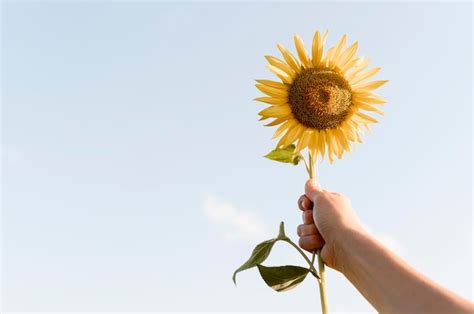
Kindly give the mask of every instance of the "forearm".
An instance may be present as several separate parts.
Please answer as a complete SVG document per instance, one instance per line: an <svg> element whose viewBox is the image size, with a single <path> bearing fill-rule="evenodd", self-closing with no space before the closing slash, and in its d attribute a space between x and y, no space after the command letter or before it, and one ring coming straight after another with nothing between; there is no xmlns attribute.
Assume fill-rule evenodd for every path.
<svg viewBox="0 0 474 314"><path fill-rule="evenodd" d="M449 291L439 286L412 268L406 263L387 249L368 234L362 231L351 230L345 235L338 251L337 260L340 270L377 310L384 313L473 313L472 304Z"/></svg>

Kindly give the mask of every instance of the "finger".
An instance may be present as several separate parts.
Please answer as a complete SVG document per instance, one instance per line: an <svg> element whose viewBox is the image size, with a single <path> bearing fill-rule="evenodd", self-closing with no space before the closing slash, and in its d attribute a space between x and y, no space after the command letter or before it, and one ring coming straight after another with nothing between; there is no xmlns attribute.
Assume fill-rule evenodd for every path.
<svg viewBox="0 0 474 314"><path fill-rule="evenodd" d="M298 200L298 206L301 210L305 211L306 210L311 210L313 207L313 205L310 199L307 198L306 195L302 195Z"/></svg>
<svg viewBox="0 0 474 314"><path fill-rule="evenodd" d="M300 237L299 242L299 246L304 249L311 252L315 250L316 249L320 249L325 243L321 235L307 235L309 236Z"/></svg>
<svg viewBox="0 0 474 314"><path fill-rule="evenodd" d="M302 224L297 227L297 233L299 237L303 237L306 236L319 234L319 233L315 225L313 224Z"/></svg>
<svg viewBox="0 0 474 314"><path fill-rule="evenodd" d="M313 211L311 210L306 210L304 211L303 212L303 223L306 224L314 224Z"/></svg>
<svg viewBox="0 0 474 314"><path fill-rule="evenodd" d="M312 210L313 208L313 203L310 199L305 196L304 197L304 198L302 202L302 205L305 210Z"/></svg>
<svg viewBox="0 0 474 314"><path fill-rule="evenodd" d="M314 200L317 196L319 194L323 192L323 190L318 182L314 179L311 179L307 181L305 185L305 194L308 198L314 202Z"/></svg>
<svg viewBox="0 0 474 314"><path fill-rule="evenodd" d="M304 196L306 195L302 195L298 198L297 205L298 203L298 208L303 211L306 209L303 206L303 202L306 197Z"/></svg>

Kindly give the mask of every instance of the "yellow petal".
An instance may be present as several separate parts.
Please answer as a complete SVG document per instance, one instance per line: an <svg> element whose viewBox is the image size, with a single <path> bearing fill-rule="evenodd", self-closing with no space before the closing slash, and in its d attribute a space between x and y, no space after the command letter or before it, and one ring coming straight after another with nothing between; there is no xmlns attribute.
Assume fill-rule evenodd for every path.
<svg viewBox="0 0 474 314"><path fill-rule="evenodd" d="M347 121L347 128L351 130L352 130L352 137L356 138L355 139L355 142L360 143L362 143L362 141L359 131L360 133L360 128L356 122L352 119Z"/></svg>
<svg viewBox="0 0 474 314"><path fill-rule="evenodd" d="M298 143L295 149L296 154L297 153L304 149L307 145L308 147L309 142L312 137L313 130L307 127L299 139Z"/></svg>
<svg viewBox="0 0 474 314"><path fill-rule="evenodd" d="M277 46L285 60L288 65L297 73L301 72L300 71L300 66L297 60L283 45L279 44Z"/></svg>
<svg viewBox="0 0 474 314"><path fill-rule="evenodd" d="M386 102L383 98L370 92L355 92L354 91L353 96L354 101L359 101L368 103L379 104L385 104Z"/></svg>
<svg viewBox="0 0 474 314"><path fill-rule="evenodd" d="M284 84L280 82L277 82L269 80L257 80L255 81L261 84L265 85L269 87L285 90L289 89L288 88L287 85Z"/></svg>
<svg viewBox="0 0 474 314"><path fill-rule="evenodd" d="M355 42L344 51L339 58L336 65L341 69L352 59L356 52L358 48L358 42Z"/></svg>
<svg viewBox="0 0 474 314"><path fill-rule="evenodd" d="M286 145L289 145L301 137L303 133L306 129L305 127L298 123L298 124L294 129L294 134L290 134L287 140L288 141Z"/></svg>
<svg viewBox="0 0 474 314"><path fill-rule="evenodd" d="M365 83L361 83L353 86L353 88L357 91L368 91L376 89L388 82L388 80L378 80L374 81Z"/></svg>
<svg viewBox="0 0 474 314"><path fill-rule="evenodd" d="M329 130L325 130L325 137L327 145L327 155L329 159L329 162L332 164L334 160L333 157L335 146L333 142L333 138L332 135Z"/></svg>
<svg viewBox="0 0 474 314"><path fill-rule="evenodd" d="M356 121L354 117L351 117L351 119L346 120L349 125L354 129L358 131L360 131L360 127L361 128L358 121Z"/></svg>
<svg viewBox="0 0 474 314"><path fill-rule="evenodd" d="M386 100L385 100L381 97L377 95L373 95L373 96L366 98L367 102L375 104L381 104L381 105L386 103Z"/></svg>
<svg viewBox="0 0 474 314"><path fill-rule="evenodd" d="M312 45L312 64L315 66L319 66L321 59L321 54L319 54L320 50L319 47L320 49L321 36L319 31L316 31L316 32L313 38Z"/></svg>
<svg viewBox="0 0 474 314"><path fill-rule="evenodd" d="M313 129L310 130L313 132L311 132L308 143L308 149L310 150L312 157L313 155L315 160L316 159L318 154L319 142L319 130Z"/></svg>
<svg viewBox="0 0 474 314"><path fill-rule="evenodd" d="M265 109L264 109L258 113L260 116L267 117L273 117L278 118L283 117L291 113L291 108L288 106L272 106Z"/></svg>
<svg viewBox="0 0 474 314"><path fill-rule="evenodd" d="M362 58L357 64L356 62L355 69L356 71L360 71L366 67L370 62L370 59L364 58Z"/></svg>
<svg viewBox="0 0 474 314"><path fill-rule="evenodd" d="M362 143L362 141L359 132L359 127L358 127L356 122L352 120L348 120L344 125L345 130L346 130L348 135L347 137L350 141L358 143Z"/></svg>
<svg viewBox="0 0 474 314"><path fill-rule="evenodd" d="M281 60L275 57L271 56L265 56L265 57L270 64L278 68L284 72L289 76L292 78L295 78L296 74L294 70L288 65Z"/></svg>
<svg viewBox="0 0 474 314"><path fill-rule="evenodd" d="M363 72L359 72L350 82L351 85L354 85L367 79L373 76L380 71L381 68L379 67L374 67L373 69L367 70Z"/></svg>
<svg viewBox="0 0 474 314"><path fill-rule="evenodd" d="M370 116L358 111L358 112L354 113L359 117L360 117L363 122L379 123L378 122L378 120ZM366 126L370 132L370 129L366 123Z"/></svg>
<svg viewBox="0 0 474 314"><path fill-rule="evenodd" d="M377 95L374 95L370 97L367 97L364 99L367 103L378 104L382 105L386 103L386 100L385 100L381 97Z"/></svg>
<svg viewBox="0 0 474 314"><path fill-rule="evenodd" d="M271 65L267 65L268 68L276 75L285 83L290 84L292 83L292 78L287 74L283 71L276 67Z"/></svg>
<svg viewBox="0 0 474 314"><path fill-rule="evenodd" d="M356 140L356 138L354 134L354 130L351 128L349 124L345 122L340 127L344 133L348 141L355 142Z"/></svg>
<svg viewBox="0 0 474 314"><path fill-rule="evenodd" d="M335 130L335 134L340 144L345 151L350 152L351 152L351 149L349 141L347 138L347 137L343 130L340 129L342 128L339 128Z"/></svg>
<svg viewBox="0 0 474 314"><path fill-rule="evenodd" d="M304 43L300 37L296 34L295 33L294 38L295 46L300 60L301 60L302 65L307 68L311 67L311 62L307 52L305 48Z"/></svg>
<svg viewBox="0 0 474 314"><path fill-rule="evenodd" d="M254 100L270 104L275 105L287 105L287 103L288 103L286 98L268 97L257 97L259 98L255 98Z"/></svg>
<svg viewBox="0 0 474 314"><path fill-rule="evenodd" d="M351 81L358 73L362 71L367 67L370 62L370 59L360 58L356 64L346 73L346 79L349 81Z"/></svg>
<svg viewBox="0 0 474 314"><path fill-rule="evenodd" d="M322 37L322 42L320 42L324 45L327 39L328 35L328 30L325 30L325 31Z"/></svg>
<svg viewBox="0 0 474 314"><path fill-rule="evenodd" d="M272 139L274 139L278 137L286 130L294 127L297 123L298 122L294 119L290 119L283 124L277 129L272 137Z"/></svg>
<svg viewBox="0 0 474 314"><path fill-rule="evenodd" d="M319 64L323 63L323 58L324 46L326 42L328 35L328 30L326 30L323 35L319 37L318 48L318 57L317 55L318 64L314 64L316 65L321 65Z"/></svg>
<svg viewBox="0 0 474 314"><path fill-rule="evenodd" d="M298 123L286 133L284 137L282 137L282 142L283 146L287 146L291 144L297 139L299 138L305 129L306 128L302 126Z"/></svg>
<svg viewBox="0 0 474 314"><path fill-rule="evenodd" d="M360 63L363 58L364 57L357 57L359 58L355 58L346 63L341 69L341 71L345 74L351 69L357 65L359 63Z"/></svg>
<svg viewBox="0 0 474 314"><path fill-rule="evenodd" d="M362 140L360 134L360 128L357 123L353 120L349 120L348 122L347 120L346 128L350 131L349 133L353 135L351 136L353 139L352 141L359 143L362 143Z"/></svg>
<svg viewBox="0 0 474 314"><path fill-rule="evenodd" d="M271 87L261 84L255 84L256 87L262 92L270 96L279 97L283 98L288 96L288 95L287 91L277 88Z"/></svg>
<svg viewBox="0 0 474 314"><path fill-rule="evenodd" d="M286 121L290 118L292 117L290 116L286 116L284 117L278 118L267 124L264 125L267 126L275 126L280 124Z"/></svg>
<svg viewBox="0 0 474 314"><path fill-rule="evenodd" d="M363 121L362 123L364 127L368 132L370 135L372 132L372 131L368 122Z"/></svg>
<svg viewBox="0 0 474 314"><path fill-rule="evenodd" d="M337 130L339 129L333 129L332 134L333 132L334 141L338 147L337 154L338 159L341 159L343 155L345 150L344 149L343 145L340 140L338 136L337 135Z"/></svg>
<svg viewBox="0 0 474 314"><path fill-rule="evenodd" d="M336 134L335 130L337 129L329 129L326 134L328 134L331 139L333 147L333 151L338 159L340 159L341 158L343 153L343 149L341 145L340 145L337 136L336 138Z"/></svg>
<svg viewBox="0 0 474 314"><path fill-rule="evenodd" d="M314 132L319 134L317 135L318 139L318 149L321 156L322 161L323 160L325 155L325 149L326 143L324 131L320 131L318 132Z"/></svg>
<svg viewBox="0 0 474 314"><path fill-rule="evenodd" d="M347 35L343 35L340 40L336 46L334 53L334 54L331 59L330 62L335 65L337 62L341 53L343 48L345 45L347 39Z"/></svg>
<svg viewBox="0 0 474 314"><path fill-rule="evenodd" d="M325 57L324 58L322 62L323 63L327 66L329 66L329 65L331 61L331 59L335 49L335 47L331 47L327 52Z"/></svg>
<svg viewBox="0 0 474 314"><path fill-rule="evenodd" d="M375 112L381 115L384 115L384 112L380 109L370 104L362 102L354 102L355 105L364 110L368 111Z"/></svg>
<svg viewBox="0 0 474 314"><path fill-rule="evenodd" d="M286 140L286 137L287 139L289 133L291 130L291 128L290 128L288 129L287 129L286 133L281 137L277 144L277 148L279 148L283 146L285 145L283 144Z"/></svg>

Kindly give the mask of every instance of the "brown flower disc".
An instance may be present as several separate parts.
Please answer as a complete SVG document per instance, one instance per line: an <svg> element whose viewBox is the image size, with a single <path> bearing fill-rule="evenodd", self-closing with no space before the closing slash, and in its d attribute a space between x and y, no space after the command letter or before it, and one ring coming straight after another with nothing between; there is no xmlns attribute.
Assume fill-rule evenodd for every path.
<svg viewBox="0 0 474 314"><path fill-rule="evenodd" d="M325 69L312 68L308 69L304 69L294 80L289 89L288 100L294 116L299 122L307 127L321 130L337 128L345 119L349 113L352 102L352 94L350 86L343 76L333 70Z"/></svg>

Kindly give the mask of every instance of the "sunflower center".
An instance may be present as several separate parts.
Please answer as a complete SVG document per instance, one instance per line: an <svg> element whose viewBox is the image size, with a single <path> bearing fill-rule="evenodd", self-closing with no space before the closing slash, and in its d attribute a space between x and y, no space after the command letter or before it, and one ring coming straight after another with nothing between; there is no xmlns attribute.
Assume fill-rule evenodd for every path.
<svg viewBox="0 0 474 314"><path fill-rule="evenodd" d="M350 110L352 103L352 95L350 86L343 76L332 70L326 69L311 68L309 69L304 69L294 80L289 89L288 99L293 114L298 121L307 127L321 130L326 129L336 128L344 121Z"/></svg>

